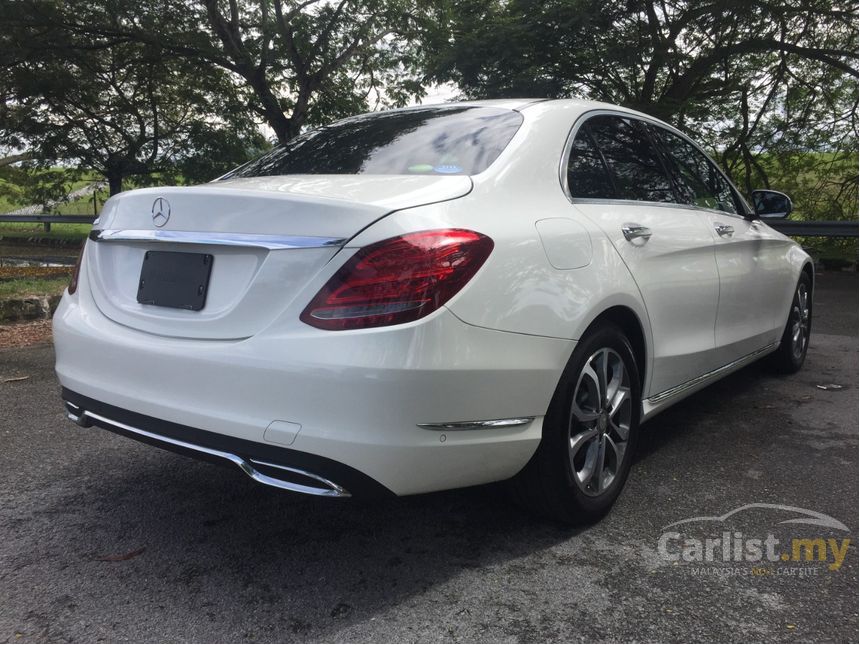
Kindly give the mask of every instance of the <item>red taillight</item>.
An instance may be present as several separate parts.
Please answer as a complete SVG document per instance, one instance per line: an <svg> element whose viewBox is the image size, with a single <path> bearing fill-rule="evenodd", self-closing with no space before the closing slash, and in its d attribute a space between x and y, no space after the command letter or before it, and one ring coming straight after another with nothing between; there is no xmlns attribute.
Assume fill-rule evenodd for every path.
<svg viewBox="0 0 860 645"><path fill-rule="evenodd" d="M493 240L479 233L458 229L444 229L413 233L385 240L359 250L325 285L301 314L302 321L315 327L328 330L342 330L384 326L414 321L436 310L452 297L470 280L486 260L493 248Z"/></svg>
<svg viewBox="0 0 860 645"><path fill-rule="evenodd" d="M76 261L74 268L73 273L68 286L68 294L75 294L78 284L80 269L83 255L86 244L86 241L82 246Z"/></svg>

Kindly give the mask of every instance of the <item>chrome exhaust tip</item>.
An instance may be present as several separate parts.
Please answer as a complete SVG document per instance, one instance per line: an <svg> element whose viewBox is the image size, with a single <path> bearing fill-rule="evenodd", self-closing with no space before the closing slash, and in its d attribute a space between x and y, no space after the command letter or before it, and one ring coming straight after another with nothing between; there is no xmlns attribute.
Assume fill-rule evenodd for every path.
<svg viewBox="0 0 860 645"><path fill-rule="evenodd" d="M67 418L79 426L85 428L93 427L93 422L88 416L85 410L69 402L65 402L67 413Z"/></svg>
<svg viewBox="0 0 860 645"><path fill-rule="evenodd" d="M81 427L88 428L97 424L102 427L139 440L143 438L166 449L179 449L183 452L189 452L219 458L235 465L250 478L267 486L309 495L329 497L351 497L351 493L343 487L320 475L298 468L256 459L246 458L233 453L204 446L150 432L86 410L65 400L67 418Z"/></svg>

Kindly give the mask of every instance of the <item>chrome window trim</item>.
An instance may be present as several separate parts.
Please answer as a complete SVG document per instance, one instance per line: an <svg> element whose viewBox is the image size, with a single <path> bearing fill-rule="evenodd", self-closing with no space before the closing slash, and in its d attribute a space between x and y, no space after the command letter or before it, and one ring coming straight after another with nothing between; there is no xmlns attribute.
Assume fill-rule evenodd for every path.
<svg viewBox="0 0 860 645"><path fill-rule="evenodd" d="M637 206L644 205L650 207L657 207L670 208L715 214L726 216L742 220L747 220L743 215L694 205L674 203L675 202L654 202L634 200L629 200L602 198L568 198L572 204L597 204L633 206Z"/></svg>
<svg viewBox="0 0 860 645"><path fill-rule="evenodd" d="M310 236L297 236L183 231L123 229L103 229L90 231L89 239L95 242L151 242L261 248L272 250L310 248L339 247L346 243L346 238L337 238Z"/></svg>
<svg viewBox="0 0 860 645"><path fill-rule="evenodd" d="M565 197L573 204L610 204L660 206L730 216L745 220L750 216L754 216L754 212L734 184L723 171L710 157L704 149L682 132L670 125L656 119L641 115L610 109L600 108L585 111L578 116L568 133L559 165L559 180ZM567 176L567 165L576 135L581 127L588 119L602 115L617 116L633 120L637 120L668 131L680 137L704 155L707 159L727 182L732 190L747 210L747 214L741 213L731 213L717 209L713 209L689 204L670 202L655 202L636 200L605 198L578 198L572 197Z"/></svg>

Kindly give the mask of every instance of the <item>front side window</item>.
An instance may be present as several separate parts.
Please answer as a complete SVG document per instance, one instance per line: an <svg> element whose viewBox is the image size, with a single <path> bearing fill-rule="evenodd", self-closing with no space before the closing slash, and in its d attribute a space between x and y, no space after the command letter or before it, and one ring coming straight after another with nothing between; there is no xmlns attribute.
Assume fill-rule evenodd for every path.
<svg viewBox="0 0 860 645"><path fill-rule="evenodd" d="M617 199L657 202L672 202L676 200L672 184L664 168L659 154L652 144L649 136L642 125L630 119L611 115L601 115L589 119L586 123L600 152L605 160L614 181Z"/></svg>
<svg viewBox="0 0 860 645"><path fill-rule="evenodd" d="M662 143L666 151L670 169L678 189L682 203L733 213L739 213L733 190L730 185L707 156L683 138L663 128L654 127L652 130Z"/></svg>
<svg viewBox="0 0 860 645"><path fill-rule="evenodd" d="M434 106L430 107L375 113L346 119L300 135L263 156L225 175L222 179L276 175L310 174L444 175L475 175L488 168L510 142L523 120L519 113L508 109L465 106Z"/></svg>

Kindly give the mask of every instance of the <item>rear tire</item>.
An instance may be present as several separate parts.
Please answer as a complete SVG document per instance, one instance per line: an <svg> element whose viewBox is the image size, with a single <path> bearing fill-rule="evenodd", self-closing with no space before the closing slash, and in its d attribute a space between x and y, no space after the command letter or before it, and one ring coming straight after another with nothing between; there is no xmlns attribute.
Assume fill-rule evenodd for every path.
<svg viewBox="0 0 860 645"><path fill-rule="evenodd" d="M637 443L641 401L639 374L631 346L621 329L613 324L606 324L583 337L572 354L551 402L544 421L542 439L536 452L526 466L511 482L513 497L520 505L542 516L569 524L591 523L605 515L618 497L628 476Z"/></svg>
<svg viewBox="0 0 860 645"><path fill-rule="evenodd" d="M812 317L812 284L809 275L803 271L798 282L789 312L788 319L781 340L779 348L770 357L770 363L773 368L780 373L789 374L799 371L803 365L808 349L811 331Z"/></svg>

